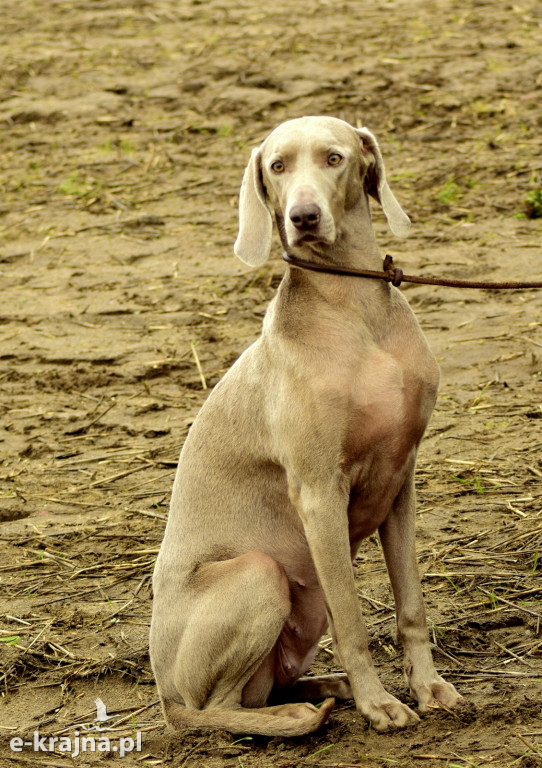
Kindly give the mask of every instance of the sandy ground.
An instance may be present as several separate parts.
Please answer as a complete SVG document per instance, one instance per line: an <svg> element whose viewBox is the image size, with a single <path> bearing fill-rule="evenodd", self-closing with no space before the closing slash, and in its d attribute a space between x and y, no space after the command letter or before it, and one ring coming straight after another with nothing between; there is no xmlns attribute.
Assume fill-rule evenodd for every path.
<svg viewBox="0 0 542 768"><path fill-rule="evenodd" d="M350 703L341 703L322 732L302 739L236 739L226 733L166 733L149 665L147 639L151 605L150 576L162 535L177 456L189 426L212 386L258 333L262 317L284 269L276 242L272 260L259 272L250 272L233 258L238 186L251 149L278 121L303 114L329 114L368 125L380 139L392 187L413 221L412 237L396 242L375 208L375 226L381 245L406 271L481 279L542 278L541 213L542 13L539 2L359 1L308 0L301 5L278 0L268 7L254 0L88 0L80 2L2 1L1 8L0 155L2 194L0 201L0 513L1 519L0 766L89 766L104 760L128 766L267 768L391 766L542 766L542 565L541 462L542 291L494 292L408 287L404 289L439 360L443 377L438 403L421 451L418 475L418 548L431 636L438 668L463 692L467 703L458 712L431 712L416 729L382 735L371 732ZM371 633L371 649L383 680L391 691L408 702L395 635L392 599L377 541L371 537L359 552L358 589ZM10 750L12 737L69 736L93 724L98 696L106 703L115 738L142 732L141 753L64 755ZM314 668L336 669L332 648L325 641Z"/></svg>

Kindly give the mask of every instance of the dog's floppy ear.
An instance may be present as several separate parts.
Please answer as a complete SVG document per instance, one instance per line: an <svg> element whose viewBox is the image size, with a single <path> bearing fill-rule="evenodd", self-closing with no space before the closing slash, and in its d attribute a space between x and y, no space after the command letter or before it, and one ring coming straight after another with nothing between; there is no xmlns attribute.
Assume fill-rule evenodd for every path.
<svg viewBox="0 0 542 768"><path fill-rule="evenodd" d="M266 196L262 180L261 165L261 151L258 147L252 151L251 157L244 173L239 200L239 231L234 247L235 254L245 263L253 267L257 267L263 264L268 258L270 253L272 233L272 217L266 203Z"/></svg>
<svg viewBox="0 0 542 768"><path fill-rule="evenodd" d="M367 150L372 154L374 161L370 163L366 177L367 190L381 205L391 230L397 237L406 237L410 228L410 220L397 201L387 183L384 165L378 142L373 134L366 128L356 129L362 144L362 153Z"/></svg>

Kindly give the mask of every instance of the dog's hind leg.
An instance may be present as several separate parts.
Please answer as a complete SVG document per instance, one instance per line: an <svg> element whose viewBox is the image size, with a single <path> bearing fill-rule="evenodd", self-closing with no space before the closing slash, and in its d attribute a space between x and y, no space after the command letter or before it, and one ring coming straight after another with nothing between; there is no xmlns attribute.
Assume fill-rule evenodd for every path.
<svg viewBox="0 0 542 768"><path fill-rule="evenodd" d="M193 577L193 585L181 598L189 602L188 621L181 635L172 672L178 698L168 697L163 701L166 717L173 726L197 726L223 728L233 733L257 733L267 735L298 735L316 730L327 718L334 704L331 699L318 709L307 703L286 704L273 707L264 706L274 683L273 649L291 610L289 582L281 565L271 557L261 552L249 552L236 558L202 565ZM250 690L250 707L245 706L244 690L247 685ZM250 684L253 678L258 684Z"/></svg>

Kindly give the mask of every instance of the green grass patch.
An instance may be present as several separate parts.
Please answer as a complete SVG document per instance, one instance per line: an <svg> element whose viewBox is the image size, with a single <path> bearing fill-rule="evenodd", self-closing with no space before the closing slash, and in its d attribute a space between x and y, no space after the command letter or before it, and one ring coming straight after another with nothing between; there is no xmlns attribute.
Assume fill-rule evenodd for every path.
<svg viewBox="0 0 542 768"><path fill-rule="evenodd" d="M537 189L527 194L525 201L525 205L527 216L532 219L542 218L542 189Z"/></svg>

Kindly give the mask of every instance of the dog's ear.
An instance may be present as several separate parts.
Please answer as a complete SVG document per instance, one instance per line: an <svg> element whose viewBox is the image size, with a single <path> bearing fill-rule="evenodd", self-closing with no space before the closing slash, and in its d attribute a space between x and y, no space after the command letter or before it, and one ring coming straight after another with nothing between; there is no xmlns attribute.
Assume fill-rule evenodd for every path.
<svg viewBox="0 0 542 768"><path fill-rule="evenodd" d="M376 199L381 205L391 230L397 237L406 237L410 228L410 220L399 204L388 185L383 160L378 143L374 135L367 128L355 129L360 138L363 155L371 154L373 159L368 158L370 163L366 175L367 192Z"/></svg>
<svg viewBox="0 0 542 768"><path fill-rule="evenodd" d="M271 247L272 231L272 217L266 203L266 195L262 180L261 163L261 150L258 148L253 150L250 160L244 173L239 200L239 231L234 247L235 254L245 263L253 267L257 267L261 265L268 259Z"/></svg>

